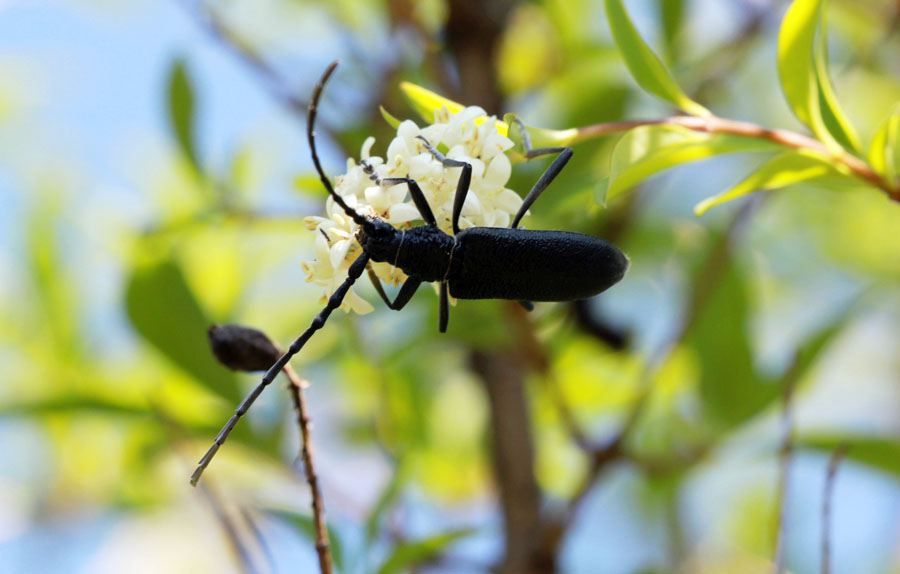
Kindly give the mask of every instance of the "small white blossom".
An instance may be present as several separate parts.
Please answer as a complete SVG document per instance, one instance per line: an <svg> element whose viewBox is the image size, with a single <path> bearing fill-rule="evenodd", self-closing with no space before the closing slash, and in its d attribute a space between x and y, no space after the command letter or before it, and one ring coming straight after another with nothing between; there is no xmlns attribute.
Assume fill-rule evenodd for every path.
<svg viewBox="0 0 900 574"><path fill-rule="evenodd" d="M439 227L448 234L452 234L452 208L461 168L446 168L426 149L419 135L450 158L472 164L472 178L460 220L460 229L474 226L507 227L523 201L517 193L505 187L511 174L511 164L504 152L513 147L513 141L497 131L496 120L477 107L469 107L453 115L445 107L435 111L433 124L420 129L414 121L406 120L398 126L397 135L388 146L385 158L370 155L375 139L368 137L361 148L361 160L368 163L380 178L409 177L416 180L433 211ZM315 260L301 263L308 280L323 288L322 304L346 278L350 264L361 254L361 248L355 239L356 225L329 196L326 205L326 217L309 217L304 220L308 229L315 231ZM347 172L335 178L335 191L360 214L380 217L396 227L408 227L421 217L410 196L406 184L382 186L371 180L360 163L348 158ZM382 281L395 286L404 282L407 276L392 264L372 262L372 268ZM374 308L351 289L341 307L361 314Z"/></svg>

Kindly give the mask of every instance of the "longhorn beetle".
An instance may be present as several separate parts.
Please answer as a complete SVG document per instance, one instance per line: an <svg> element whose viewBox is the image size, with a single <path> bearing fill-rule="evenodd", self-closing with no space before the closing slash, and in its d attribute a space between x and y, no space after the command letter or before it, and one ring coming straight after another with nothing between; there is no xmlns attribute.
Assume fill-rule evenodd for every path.
<svg viewBox="0 0 900 574"><path fill-rule="evenodd" d="M334 61L326 70L316 85L308 108L307 133L312 160L324 187L336 203L358 226L356 238L364 252L349 266L347 278L334 292L311 324L265 374L260 382L240 404L199 463L191 478L194 485L237 423L267 386L341 304L351 286L367 271L379 295L390 309L401 310L423 282L439 282L439 332L445 332L448 324L448 294L459 299L505 299L517 301L527 309L532 308L532 301L571 301L597 295L622 279L629 265L628 258L615 246L597 237L565 231L518 229L518 224L529 208L566 165L573 153L569 147L532 149L525 128L521 125L527 158L550 154L559 154L526 196L509 228L477 227L460 230L459 221L471 179L472 167L469 163L447 158L420 135L425 148L446 168L461 168L452 211L452 236L439 229L431 208L416 181L410 178L382 178L376 175L372 166L363 160L363 170L378 185L406 184L410 195L425 225L406 229L397 229L383 219L360 215L337 193L322 168L316 149L314 127L322 89L339 63ZM369 261L393 263L408 275L394 301L390 300L370 266Z"/></svg>

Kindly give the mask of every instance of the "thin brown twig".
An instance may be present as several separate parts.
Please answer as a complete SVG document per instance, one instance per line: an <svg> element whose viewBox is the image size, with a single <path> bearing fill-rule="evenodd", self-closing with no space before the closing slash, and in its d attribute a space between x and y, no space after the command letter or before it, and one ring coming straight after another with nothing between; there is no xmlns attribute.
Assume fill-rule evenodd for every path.
<svg viewBox="0 0 900 574"><path fill-rule="evenodd" d="M288 363L283 370L289 381L289 388L297 414L297 420L301 433L302 442L301 447L301 454L307 479L311 492L312 501L313 519L315 530L315 546L318 557L321 574L333 574L332 558L325 513L324 500L322 495L314 462L311 429L312 424L310 419L303 389L307 384Z"/></svg>
<svg viewBox="0 0 900 574"><path fill-rule="evenodd" d="M715 116L698 117L692 116L674 116L668 118L645 120L635 120L603 123L577 128L576 142L630 130L638 127L657 125L669 125L678 126L695 131L714 134L725 134L768 141L781 146L801 150L810 150L828 156L843 166L858 178L883 191L891 200L900 202L900 186L894 185L872 169L865 161L845 151L835 154L821 142L810 136L782 129L770 129L748 122L723 118Z"/></svg>
<svg viewBox="0 0 900 574"><path fill-rule="evenodd" d="M731 258L733 247L745 224L765 196L760 196L747 202L734 216L728 230L714 247L696 278L687 313L679 329L655 351L651 353L638 380L639 388L637 395L616 434L603 445L594 449L591 453L590 466L582 481L559 516L546 526L541 546L549 552L554 552L568 526L574 521L576 514L593 487L611 464L632 458L624 447L635 430L651 398L656 374L674 348L687 337L695 321L710 298L710 293L719 282ZM701 445L696 454L698 461L709 449L711 445Z"/></svg>
<svg viewBox="0 0 900 574"><path fill-rule="evenodd" d="M829 459L826 475L824 490L822 512L822 535L821 558L821 574L831 574L831 525L832 509L834 494L834 488L839 467L849 447L845 442L837 446L833 451Z"/></svg>

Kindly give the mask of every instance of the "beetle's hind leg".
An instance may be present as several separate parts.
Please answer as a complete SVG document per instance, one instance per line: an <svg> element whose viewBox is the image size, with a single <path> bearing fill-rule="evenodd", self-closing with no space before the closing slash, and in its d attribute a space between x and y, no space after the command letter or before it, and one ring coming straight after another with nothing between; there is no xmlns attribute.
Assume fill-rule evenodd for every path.
<svg viewBox="0 0 900 574"><path fill-rule="evenodd" d="M532 205L549 185L559 174L571 158L574 151L568 147L551 147L534 149L531 144L530 137L525 126L517 117L515 122L521 130L526 158L531 159L545 155L558 154L556 158L541 176L527 195L515 216L510 227L517 228L521 219Z"/></svg>
<svg viewBox="0 0 900 574"><path fill-rule="evenodd" d="M461 167L462 171L459 178L456 191L454 198L452 217L452 228L454 234L458 234L460 230L458 224L464 202L469 190L472 173L472 167L469 163L448 158L439 151L423 136L419 135L418 138L423 142L425 147L432 155L436 160L440 161L443 167L448 168Z"/></svg>
<svg viewBox="0 0 900 574"><path fill-rule="evenodd" d="M393 302L389 299L379 278L370 264L367 268L368 275L379 296L390 309L398 311L405 307L419 287L422 281L413 277L408 277L401 287L399 292Z"/></svg>
<svg viewBox="0 0 900 574"><path fill-rule="evenodd" d="M440 283L439 310L439 333L445 333L447 330L449 319L449 307L448 284L445 280Z"/></svg>

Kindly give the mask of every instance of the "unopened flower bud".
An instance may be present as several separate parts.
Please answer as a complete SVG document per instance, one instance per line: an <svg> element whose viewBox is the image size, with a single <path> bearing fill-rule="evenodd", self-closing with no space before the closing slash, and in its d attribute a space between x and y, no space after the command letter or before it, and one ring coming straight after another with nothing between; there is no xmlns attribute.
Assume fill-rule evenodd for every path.
<svg viewBox="0 0 900 574"><path fill-rule="evenodd" d="M211 325L208 331L209 339L213 353L222 364L233 370L252 372L257 371L264 371L270 368L283 353L269 337L259 330L239 325Z"/></svg>

